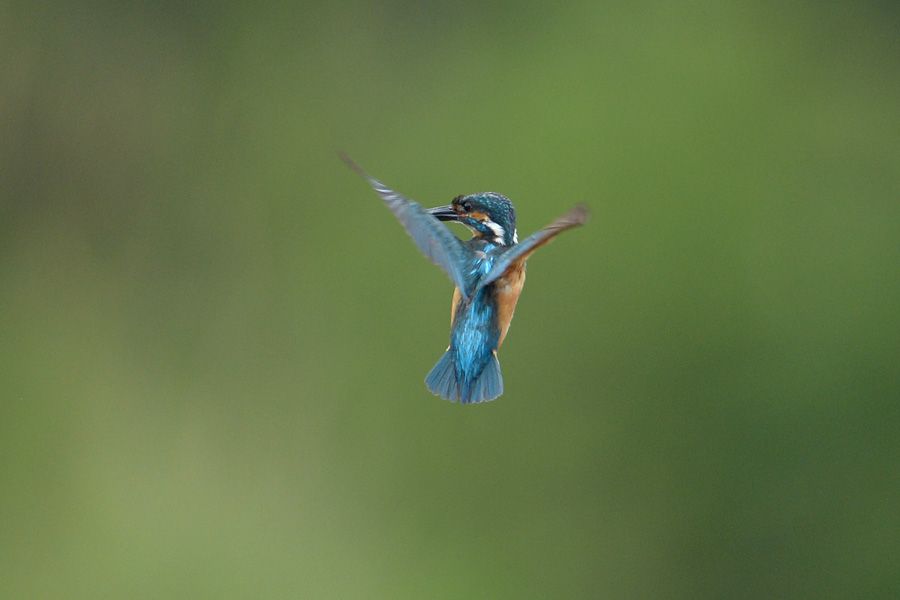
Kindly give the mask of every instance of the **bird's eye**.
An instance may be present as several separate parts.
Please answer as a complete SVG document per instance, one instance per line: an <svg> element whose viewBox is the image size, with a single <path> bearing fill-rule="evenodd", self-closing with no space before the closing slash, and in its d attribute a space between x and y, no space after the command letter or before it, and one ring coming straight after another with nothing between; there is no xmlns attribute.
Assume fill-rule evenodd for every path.
<svg viewBox="0 0 900 600"><path fill-rule="evenodd" d="M472 208L472 205L470 201L464 201L462 205L464 210L467 212L471 212Z"/></svg>

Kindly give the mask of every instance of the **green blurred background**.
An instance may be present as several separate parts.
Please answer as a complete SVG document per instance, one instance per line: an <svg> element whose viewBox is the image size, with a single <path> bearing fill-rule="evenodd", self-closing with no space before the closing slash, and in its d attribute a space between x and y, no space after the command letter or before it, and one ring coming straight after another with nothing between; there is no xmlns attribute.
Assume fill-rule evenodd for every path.
<svg viewBox="0 0 900 600"><path fill-rule="evenodd" d="M256 598L900 598L900 11L893 2L791 2L254 2L0 2L0 370L0 597L61 599ZM518 206L520 234L529 234L580 201L590 204L595 219L534 255L513 327L501 353L507 392L487 406L459 406L431 396L422 380L447 345L451 284L416 249L372 191L336 157L340 148L389 185L429 206L445 203L457 194L493 190L508 194Z"/></svg>

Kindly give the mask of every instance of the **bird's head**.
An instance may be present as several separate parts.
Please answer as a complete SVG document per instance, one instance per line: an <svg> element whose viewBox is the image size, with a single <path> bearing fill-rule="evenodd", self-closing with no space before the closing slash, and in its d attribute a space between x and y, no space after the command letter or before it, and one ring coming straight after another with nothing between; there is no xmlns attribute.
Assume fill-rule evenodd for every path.
<svg viewBox="0 0 900 600"><path fill-rule="evenodd" d="M440 220L458 222L468 227L476 237L481 237L497 245L511 245L518 242L516 228L516 213L512 202L506 197L500 194L492 192L455 197L450 205L429 209L430 213Z"/></svg>

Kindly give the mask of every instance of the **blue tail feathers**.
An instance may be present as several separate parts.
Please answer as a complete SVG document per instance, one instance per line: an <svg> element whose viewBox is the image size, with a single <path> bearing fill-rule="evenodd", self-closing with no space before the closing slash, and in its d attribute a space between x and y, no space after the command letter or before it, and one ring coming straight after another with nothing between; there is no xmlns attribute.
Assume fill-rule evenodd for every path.
<svg viewBox="0 0 900 600"><path fill-rule="evenodd" d="M425 379L429 391L451 401L465 403L479 403L492 400L503 393L503 381L499 362L495 354L491 353L483 369L474 381L469 381L465 374L457 374L456 366L449 348L442 356Z"/></svg>
<svg viewBox="0 0 900 600"><path fill-rule="evenodd" d="M460 392L455 370L455 366L449 348L442 356L426 377L425 381L429 391L446 399L454 401L458 400L460 396Z"/></svg>

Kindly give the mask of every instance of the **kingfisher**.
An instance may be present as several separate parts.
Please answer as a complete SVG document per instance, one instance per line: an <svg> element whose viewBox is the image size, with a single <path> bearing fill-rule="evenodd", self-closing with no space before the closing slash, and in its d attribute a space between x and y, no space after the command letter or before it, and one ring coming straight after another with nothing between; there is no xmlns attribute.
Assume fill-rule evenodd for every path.
<svg viewBox="0 0 900 600"><path fill-rule="evenodd" d="M503 394L503 381L497 352L507 334L517 301L524 285L526 261L533 252L562 232L586 222L590 215L585 205L578 205L539 231L519 242L516 227L516 211L511 201L502 194L491 192L456 196L449 205L427 209L387 187L369 174L343 153L342 159L366 180L400 221L420 251L444 270L455 286L451 308L451 329L449 346L425 379L426 387L434 394L455 402L478 403L492 400ZM441 221L463 224L473 233L471 239L463 241L442 225Z"/></svg>

